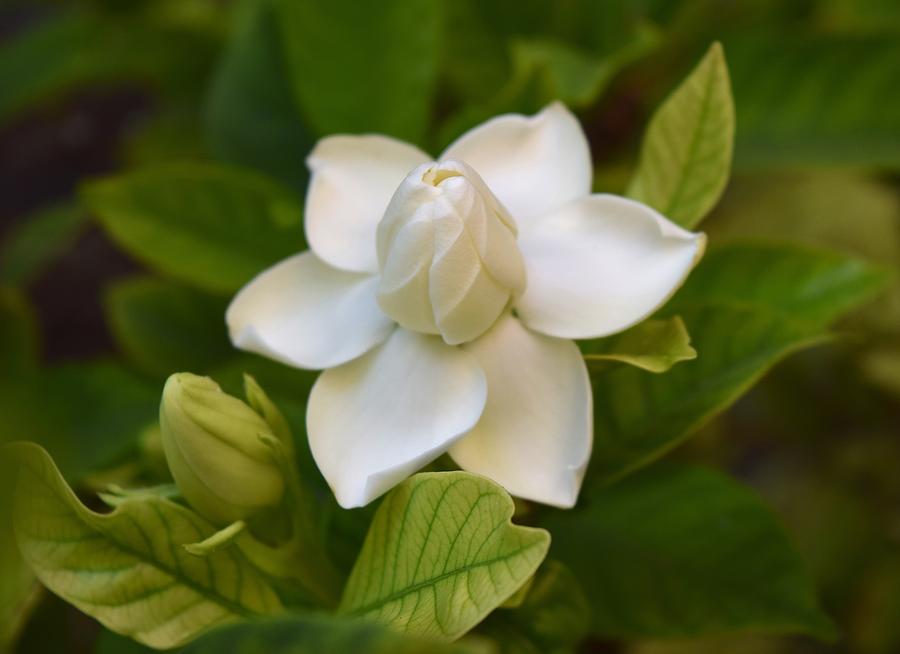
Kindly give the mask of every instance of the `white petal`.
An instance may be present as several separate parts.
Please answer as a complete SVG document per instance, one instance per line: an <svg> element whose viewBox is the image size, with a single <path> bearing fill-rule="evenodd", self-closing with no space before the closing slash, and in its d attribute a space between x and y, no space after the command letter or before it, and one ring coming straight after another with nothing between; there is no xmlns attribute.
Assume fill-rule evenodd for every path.
<svg viewBox="0 0 900 654"><path fill-rule="evenodd" d="M502 115L492 119L462 135L441 155L441 159L460 159L472 166L485 181L490 189L509 211L522 230L526 230L535 219L566 202L590 194L592 171L589 147L583 131L577 120L566 107L557 102L531 117L515 114Z"/></svg>
<svg viewBox="0 0 900 654"><path fill-rule="evenodd" d="M513 495L567 509L575 504L592 446L592 398L587 370L579 349L572 341L544 336L530 331L511 315L503 319L481 338L465 347L479 359L487 377L488 399L481 419L472 431L451 447L450 454L463 469L494 479Z"/></svg>
<svg viewBox="0 0 900 654"><path fill-rule="evenodd" d="M318 369L339 365L359 356L387 338L396 325L381 310L376 302L377 277L366 274L352 273L332 268L308 251L278 263L251 280L236 296L227 310L226 319L232 341L236 347L261 354L296 367Z"/></svg>
<svg viewBox="0 0 900 654"><path fill-rule="evenodd" d="M323 260L336 267L357 272L378 272L375 241L376 228L395 190L413 168L430 160L429 156L414 146L395 139L378 135L339 135L321 139L306 160L312 174L305 203L305 223L307 239L313 251Z"/></svg>
<svg viewBox="0 0 900 654"><path fill-rule="evenodd" d="M365 356L342 366L325 371L319 378L310 395L307 416L307 428L312 455L342 507L351 508L365 505L444 452L453 441L472 428L480 416L486 400L486 381L477 360L471 353L444 344L440 338L398 329L385 343Z"/></svg>
<svg viewBox="0 0 900 654"><path fill-rule="evenodd" d="M646 318L670 298L702 255L705 245L705 235L687 231L671 222L650 207L626 198L610 195L593 195L573 202L544 217L535 228L521 237L519 243L526 265L528 285L516 308L521 319L531 329L562 338L594 338L616 333Z"/></svg>

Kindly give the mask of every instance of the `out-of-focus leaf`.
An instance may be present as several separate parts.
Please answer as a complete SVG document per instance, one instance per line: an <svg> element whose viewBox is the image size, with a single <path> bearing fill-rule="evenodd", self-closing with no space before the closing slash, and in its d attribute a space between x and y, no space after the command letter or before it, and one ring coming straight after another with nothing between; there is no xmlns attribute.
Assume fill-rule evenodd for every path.
<svg viewBox="0 0 900 654"><path fill-rule="evenodd" d="M639 166L626 194L655 208L674 222L689 228L698 224L718 200L728 180L731 162L735 120L727 67L721 45L715 42L703 59L651 118L642 145Z"/></svg>
<svg viewBox="0 0 900 654"><path fill-rule="evenodd" d="M140 433L147 425L157 421L160 389L156 388L114 363L98 361L89 363L74 363L42 371L24 380L4 380L0 385L0 442L25 439L39 442L50 451L70 479L81 480L86 475L112 463L134 447Z"/></svg>
<svg viewBox="0 0 900 654"><path fill-rule="evenodd" d="M450 642L463 635L508 598L533 575L546 554L550 538L544 530L512 525L513 501L503 489L487 479L462 472L418 474L397 487L384 500L374 518L360 555L347 583L339 609L341 613L380 623L402 632Z"/></svg>
<svg viewBox="0 0 900 654"><path fill-rule="evenodd" d="M589 474L609 482L652 460L679 443L712 416L729 406L773 365L791 352L822 342L828 335L826 324L882 288L885 275L858 260L837 254L788 246L734 244L711 251L671 302L660 312L661 316L681 315L689 330L698 354L697 360L680 364L661 376L625 366L593 375L596 437Z"/></svg>
<svg viewBox="0 0 900 654"><path fill-rule="evenodd" d="M9 499L12 494L12 482L15 471L13 462L0 457L0 570L3 574L0 578L0 654L7 654L32 610L39 595L39 588L33 575L19 553L13 534Z"/></svg>
<svg viewBox="0 0 900 654"><path fill-rule="evenodd" d="M397 634L390 630L372 623L322 615L297 615L289 618L282 618L226 627L201 638L183 650L184 654L349 654L489 654L484 649L458 644L446 644Z"/></svg>
<svg viewBox="0 0 900 654"><path fill-rule="evenodd" d="M444 145L466 130L496 115L510 112L535 113L553 100L558 100L575 109L587 107L594 103L616 75L629 64L650 52L659 41L655 31L644 29L636 32L633 40L615 51L602 56L579 50L565 42L549 40L516 40L511 43L511 59L512 71L508 80L484 100L466 106L442 125L440 142Z"/></svg>
<svg viewBox="0 0 900 654"><path fill-rule="evenodd" d="M601 63L605 58L639 40L652 21L647 2L639 4L620 0L600 2L593 0L568 0L564 2L548 3L544 0L457 0L444 5L444 33L442 37L443 60L442 68L453 94L469 103L482 104L504 87L513 75L514 65L510 45L516 42L546 42L565 48L565 60L571 52Z"/></svg>
<svg viewBox="0 0 900 654"><path fill-rule="evenodd" d="M180 646L217 625L274 613L282 609L277 594L233 547L202 557L194 557L181 546L210 537L217 529L187 508L164 499L150 497L123 503L109 514L97 514L85 507L67 485L48 454L35 444L22 443L10 447L21 464L14 500L14 523L16 539L25 558L43 584L57 594L110 629L158 649Z"/></svg>
<svg viewBox="0 0 900 654"><path fill-rule="evenodd" d="M738 127L735 162L739 167L790 166L817 164L880 166L900 167L900 65L900 42L895 35L806 37L793 34L774 34L770 32L747 35L727 41L738 116Z"/></svg>
<svg viewBox="0 0 900 654"><path fill-rule="evenodd" d="M190 94L205 73L215 40L214 35L199 30L155 20L150 14L131 15L127 13L108 15L82 7L69 7L18 35L0 48L0 121L6 121L29 107L81 85L125 79L138 79L174 94Z"/></svg>
<svg viewBox="0 0 900 654"><path fill-rule="evenodd" d="M34 371L37 363L37 349L36 324L30 307L25 297L18 291L11 287L0 286L0 384L5 381L18 382L20 377Z"/></svg>
<svg viewBox="0 0 900 654"><path fill-rule="evenodd" d="M385 0L375 3L361 3L354 0L276 0L292 85L302 113L317 134L376 132L418 143L422 141L431 110L437 70L440 4L432 0Z"/></svg>
<svg viewBox="0 0 900 654"><path fill-rule="evenodd" d="M290 85L281 42L281 36L271 2L267 0L254 0L239 7L235 17L234 34L222 56L207 97L206 109L208 137L213 151L220 159L264 171L292 188L301 189L307 176L303 160L312 144L312 138L300 120Z"/></svg>
<svg viewBox="0 0 900 654"><path fill-rule="evenodd" d="M594 103L616 74L625 66L649 52L658 42L657 33L651 30L641 30L636 33L634 41L605 56L580 51L562 42L546 40L516 40L511 45L514 84L521 85L518 91L520 108L524 111L535 111L556 98L573 108L582 108ZM528 99L526 91L530 86L534 95Z"/></svg>
<svg viewBox="0 0 900 654"><path fill-rule="evenodd" d="M810 245L826 247L870 260L900 272L900 197L889 185L861 174L842 171L817 171L797 173L743 175L735 179L719 208L704 226L712 243L751 237L784 240ZM896 283L877 302L854 317L864 320L867 330L892 335L900 322L900 288Z"/></svg>
<svg viewBox="0 0 900 654"><path fill-rule="evenodd" d="M156 651L148 647L126 637L104 629L100 634L97 639L93 654L151 654Z"/></svg>
<svg viewBox="0 0 900 654"><path fill-rule="evenodd" d="M696 359L697 352L690 344L690 337L682 319L676 316L665 320L653 319L647 320L625 331L610 337L579 343L589 365L601 365L605 362L622 362L651 372L660 373L665 372L678 362Z"/></svg>
<svg viewBox="0 0 900 654"><path fill-rule="evenodd" d="M16 285L24 285L34 280L51 260L71 245L86 222L87 215L80 207L60 206L42 211L28 217L6 237L0 249L0 281Z"/></svg>
<svg viewBox="0 0 900 654"><path fill-rule="evenodd" d="M863 371L867 378L884 389L900 397L900 348L883 347L867 352L862 358L860 362Z"/></svg>
<svg viewBox="0 0 900 654"><path fill-rule="evenodd" d="M829 248L885 264L900 263L900 197L890 185L861 173L842 171L797 171L795 172L745 174L735 177L717 210L703 226L714 243L746 238L773 239Z"/></svg>
<svg viewBox="0 0 900 654"><path fill-rule="evenodd" d="M302 250L301 209L294 194L271 181L249 171L207 164L184 164L147 169L95 182L86 187L82 194L85 202L116 242L136 257L167 274L210 291L227 294L235 291L259 272L281 259Z"/></svg>
<svg viewBox="0 0 900 654"><path fill-rule="evenodd" d="M223 299L171 282L149 277L142 277L119 282L108 288L105 305L109 323L119 346L137 366L151 374L164 378L175 372L187 370L205 372L231 357L233 351L228 340L224 319L227 304Z"/></svg>
<svg viewBox="0 0 900 654"><path fill-rule="evenodd" d="M32 609L39 592L34 576L19 554L18 549L13 539L7 523L0 524L0 569L3 573L3 578L0 584L0 653L6 654L10 649Z"/></svg>
<svg viewBox="0 0 900 654"><path fill-rule="evenodd" d="M795 322L823 326L884 288L888 275L885 270L857 258L826 250L793 245L757 242L737 242L711 250L667 307L666 312L677 310L678 306L692 306L698 304L717 304L723 306L748 306L776 313Z"/></svg>
<svg viewBox="0 0 900 654"><path fill-rule="evenodd" d="M682 637L733 630L773 633L806 633L830 639L834 627L817 604L812 583L799 558L769 509L751 492L721 474L698 468L660 465L610 487L594 487L584 499L582 508L571 513L549 513L544 523L554 534L553 553L577 572L593 609L593 633L622 638Z"/></svg>
<svg viewBox="0 0 900 654"><path fill-rule="evenodd" d="M76 12L72 12L52 19L9 42L0 49L0 79L4 79L0 91L0 119L4 120L24 107L38 100L58 87L80 81L90 75L93 68L99 64L83 47L94 31L95 24L91 19Z"/></svg>
<svg viewBox="0 0 900 654"><path fill-rule="evenodd" d="M550 560L539 570L519 606L511 610L497 610L479 628L479 632L490 635L502 654L569 654L576 651L581 640L590 632L591 610L587 599L574 573L560 562Z"/></svg>

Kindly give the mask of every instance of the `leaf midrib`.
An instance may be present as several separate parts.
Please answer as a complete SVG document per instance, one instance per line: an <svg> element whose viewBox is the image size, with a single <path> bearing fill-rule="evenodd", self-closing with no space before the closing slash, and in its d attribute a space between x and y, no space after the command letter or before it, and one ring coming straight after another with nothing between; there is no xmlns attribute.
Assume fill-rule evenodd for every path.
<svg viewBox="0 0 900 654"><path fill-rule="evenodd" d="M89 530L110 541L118 548L138 561L156 569L178 582L212 603L219 605L242 617L254 617L262 614L240 605L220 595L214 593L209 589L186 577L179 570L177 574L157 560L152 559L124 544L120 540L89 525L83 518L79 517L79 521ZM96 514L83 506L79 505L74 512L76 515L84 511L88 512L92 517L105 519L116 514L119 509L109 514ZM30 472L55 495L55 488L29 463ZM56 542L52 539L39 538L30 534L29 538L46 542ZM168 532L168 520L166 520L167 530ZM143 533L143 529L139 530Z"/></svg>
<svg viewBox="0 0 900 654"><path fill-rule="evenodd" d="M664 211L660 211L665 215L672 215L673 210L679 203L687 185L688 174L695 166L694 161L699 144L702 127L706 120L711 103L713 86L716 73L715 66L711 65L703 87L703 93L700 110L695 124L695 128L692 132L685 159L685 163L681 168L678 181Z"/></svg>
<svg viewBox="0 0 900 654"><path fill-rule="evenodd" d="M395 591L376 601L345 611L345 615L362 615L381 608L389 604L426 588L433 586L446 579L459 575L466 574L483 567L506 561L541 544L538 540L527 545L508 552L501 556L466 565L411 585L399 591Z"/></svg>

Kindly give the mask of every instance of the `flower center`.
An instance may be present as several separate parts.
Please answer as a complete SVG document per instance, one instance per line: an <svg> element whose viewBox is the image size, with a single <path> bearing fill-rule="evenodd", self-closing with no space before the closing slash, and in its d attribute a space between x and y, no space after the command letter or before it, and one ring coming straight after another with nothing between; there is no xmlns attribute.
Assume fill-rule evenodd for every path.
<svg viewBox="0 0 900 654"><path fill-rule="evenodd" d="M524 291L526 281L524 264L516 242L517 229L513 219L477 173L463 161L450 160L425 164L410 172L395 192L377 229L377 251L381 272L378 300L382 310L402 326L413 331L441 335L448 344L454 345L471 341L486 332L515 297Z"/></svg>

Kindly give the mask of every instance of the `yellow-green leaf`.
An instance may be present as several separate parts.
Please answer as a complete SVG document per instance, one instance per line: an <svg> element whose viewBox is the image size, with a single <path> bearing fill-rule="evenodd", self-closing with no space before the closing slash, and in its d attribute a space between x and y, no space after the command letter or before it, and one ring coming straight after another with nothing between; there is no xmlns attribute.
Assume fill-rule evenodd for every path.
<svg viewBox="0 0 900 654"><path fill-rule="evenodd" d="M125 501L109 514L97 514L83 505L65 482L49 455L36 444L20 443L9 448L21 465L14 495L14 529L21 552L42 583L58 595L112 630L155 648L178 647L217 625L277 612L282 608L278 596L234 548L223 549L203 558L190 555L182 546L207 538L217 530L189 509L157 496Z"/></svg>
<svg viewBox="0 0 900 654"><path fill-rule="evenodd" d="M690 337L682 319L677 316L666 319L651 319L618 334L606 338L583 342L581 346L589 366L596 367L606 362L614 362L625 363L655 373L665 372L678 362L695 359L698 353L690 344Z"/></svg>
<svg viewBox="0 0 900 654"><path fill-rule="evenodd" d="M728 180L731 164L735 124L734 109L727 67L721 45L715 42L695 69L653 115L643 141L638 169L628 189L628 195L653 207L675 222L689 228L695 226L717 202Z"/></svg>
<svg viewBox="0 0 900 654"><path fill-rule="evenodd" d="M489 480L463 472L420 473L400 485L384 500L374 518L362 550L348 582L340 607L341 612L384 624L398 631L444 640L455 640L473 627L520 588L534 573L546 554L551 539L545 530L512 525L513 501L503 489Z"/></svg>

